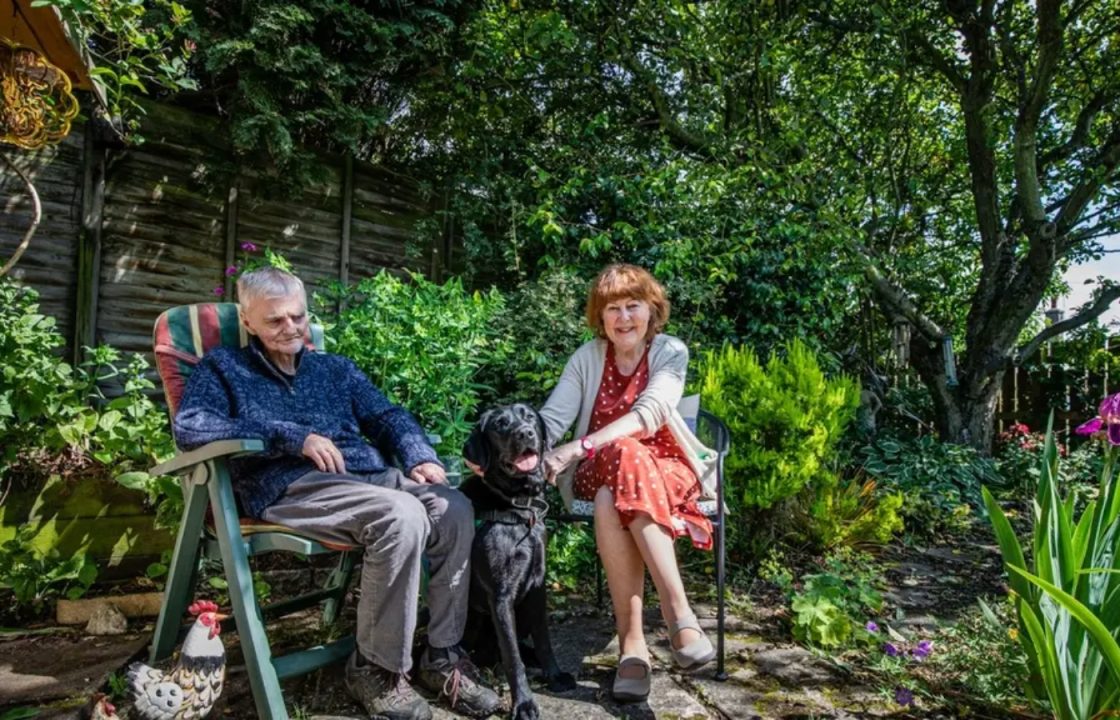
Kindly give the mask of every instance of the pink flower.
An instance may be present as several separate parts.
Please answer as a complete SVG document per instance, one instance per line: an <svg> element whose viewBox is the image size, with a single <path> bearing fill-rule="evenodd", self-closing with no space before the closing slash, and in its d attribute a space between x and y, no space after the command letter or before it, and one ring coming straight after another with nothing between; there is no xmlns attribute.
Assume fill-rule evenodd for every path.
<svg viewBox="0 0 1120 720"><path fill-rule="evenodd" d="M1076 428L1075 433L1082 435L1092 435L1102 432L1106 435L1109 443L1113 445L1120 445L1120 392L1103 399L1098 410L1098 416L1084 423Z"/></svg>
<svg viewBox="0 0 1120 720"><path fill-rule="evenodd" d="M250 242L244 242L240 244L240 248L244 251L249 252L255 252L259 249L254 243Z"/></svg>
<svg viewBox="0 0 1120 720"><path fill-rule="evenodd" d="M216 296L223 296L225 292L224 287L220 286L215 286L212 293Z"/></svg>
<svg viewBox="0 0 1120 720"><path fill-rule="evenodd" d="M232 276L236 275L238 271L238 267L231 265L226 268L225 272L226 276Z"/></svg>

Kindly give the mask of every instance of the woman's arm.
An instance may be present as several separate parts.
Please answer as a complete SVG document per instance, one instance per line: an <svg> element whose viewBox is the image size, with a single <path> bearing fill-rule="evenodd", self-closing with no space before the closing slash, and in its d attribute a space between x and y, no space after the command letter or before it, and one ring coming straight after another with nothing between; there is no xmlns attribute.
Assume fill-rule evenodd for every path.
<svg viewBox="0 0 1120 720"><path fill-rule="evenodd" d="M638 413L631 411L586 437L595 450L623 437L644 435L644 427ZM552 449L545 457L546 478L551 482L566 469L579 462L587 454L579 438Z"/></svg>

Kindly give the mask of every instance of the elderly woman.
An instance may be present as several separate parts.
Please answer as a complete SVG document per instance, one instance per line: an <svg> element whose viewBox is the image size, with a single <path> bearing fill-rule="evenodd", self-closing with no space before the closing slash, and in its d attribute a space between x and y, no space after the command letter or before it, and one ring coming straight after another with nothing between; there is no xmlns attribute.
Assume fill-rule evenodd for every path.
<svg viewBox="0 0 1120 720"><path fill-rule="evenodd" d="M552 450L545 458L545 472L556 481L567 504L574 498L593 500L596 544L606 572L622 652L612 691L618 701L640 701L649 695L651 667L642 625L644 571L648 568L658 594L662 615L669 629L673 658L682 669L696 667L712 660L716 653L698 623L686 596L674 550L674 538L687 534L697 548L710 549L712 525L696 504L703 490L700 479L708 473L696 450L699 446L675 410L683 391L689 353L683 342L662 332L670 313L663 287L645 269L620 263L606 267L592 283L586 307L587 322L598 336L575 351L541 413L552 441L561 437L576 422L575 439Z"/></svg>

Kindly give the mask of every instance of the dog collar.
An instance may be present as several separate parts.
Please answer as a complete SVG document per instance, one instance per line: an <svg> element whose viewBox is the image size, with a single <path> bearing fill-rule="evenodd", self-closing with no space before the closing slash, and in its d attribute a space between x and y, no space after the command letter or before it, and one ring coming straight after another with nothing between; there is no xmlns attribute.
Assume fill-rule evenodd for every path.
<svg viewBox="0 0 1120 720"><path fill-rule="evenodd" d="M476 518L483 522L495 522L503 524L527 525L531 528L536 524L543 521L549 511L549 504L542 497L534 497L523 503L512 501L513 507L500 510L487 510L477 514Z"/></svg>

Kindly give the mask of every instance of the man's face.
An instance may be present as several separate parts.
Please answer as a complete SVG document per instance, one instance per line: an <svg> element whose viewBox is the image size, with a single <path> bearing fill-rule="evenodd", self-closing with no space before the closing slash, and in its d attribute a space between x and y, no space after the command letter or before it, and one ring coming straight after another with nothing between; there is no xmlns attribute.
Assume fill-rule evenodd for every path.
<svg viewBox="0 0 1120 720"><path fill-rule="evenodd" d="M249 332L259 338L269 354L297 355L303 345L308 323L305 299L301 292L289 295L278 297L255 297L242 304L240 312L242 322Z"/></svg>

